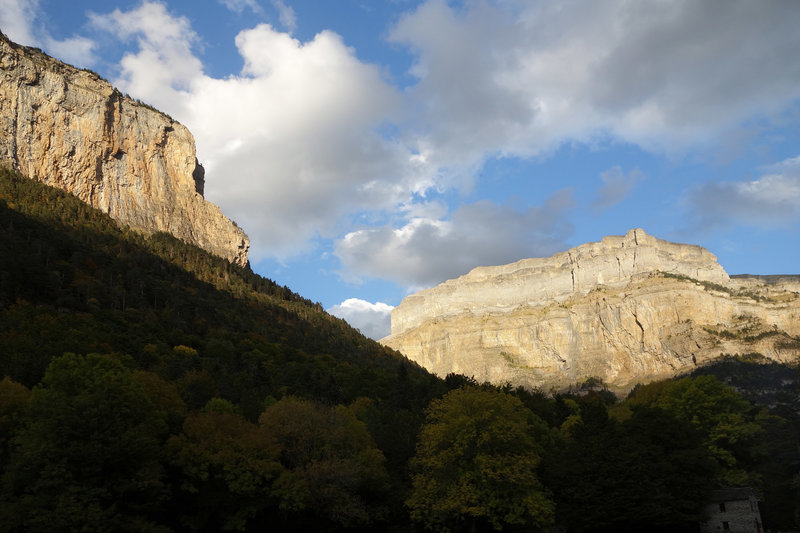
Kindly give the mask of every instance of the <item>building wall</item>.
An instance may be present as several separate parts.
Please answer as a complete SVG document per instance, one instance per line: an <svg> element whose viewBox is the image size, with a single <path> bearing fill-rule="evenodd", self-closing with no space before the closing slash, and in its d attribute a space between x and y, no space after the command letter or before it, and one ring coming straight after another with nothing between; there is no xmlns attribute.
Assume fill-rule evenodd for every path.
<svg viewBox="0 0 800 533"><path fill-rule="evenodd" d="M730 499L714 498L714 502L707 506L706 513L709 517L708 521L702 526L701 531L707 533L729 532L734 533L763 533L763 527L758 505L758 500L750 490L748 495L740 496L736 499Z"/></svg>

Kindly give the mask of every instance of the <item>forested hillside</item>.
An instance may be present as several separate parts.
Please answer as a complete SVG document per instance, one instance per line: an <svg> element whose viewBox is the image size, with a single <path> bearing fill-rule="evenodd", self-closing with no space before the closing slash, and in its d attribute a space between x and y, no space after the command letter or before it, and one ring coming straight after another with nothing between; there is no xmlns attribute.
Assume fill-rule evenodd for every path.
<svg viewBox="0 0 800 533"><path fill-rule="evenodd" d="M147 236L119 228L110 218L71 197L8 171L0 171L0 531L173 531L498 530L530 530L556 524L573 531L671 531L697 528L710 489L727 486L752 486L765 498L768 524L775 529L797 528L800 418L791 401L796 393L796 369L781 368L776 379L753 357L732 359L703 375L643 385L621 402L595 379L560 395L493 386L455 375L442 380L365 337L315 304L268 280L164 234ZM779 378L785 388L773 395L741 395L752 375L760 389Z"/></svg>
<svg viewBox="0 0 800 533"><path fill-rule="evenodd" d="M4 170L0 176L0 377L7 376L3 386L20 392L35 387L32 400L64 380L74 382L64 394L81 393L100 402L108 390L93 391L83 380L102 380L110 372L121 389L119 401L136 398L137 407L151 410L135 413L105 405L97 417L115 416L124 425L126 416L157 416L170 422L151 437L163 444L180 429L188 413L203 417L195 423L207 425L197 438L232 431L220 439L240 440L236 434L252 430L267 406L288 410L311 405L328 408L328 425L340 423L346 427L311 427L324 437L337 438L336 431L363 431L364 424L387 460L372 461L383 474L381 487L360 487L350 472L327 472L329 476L342 475L343 492L355 497L391 499L404 491L391 483L402 482L425 406L445 389L442 381L328 314L317 305L264 278L162 233L148 236L119 228L111 218L62 192ZM324 522L361 525L385 516L387 508L402 508L402 502L370 506L364 500L349 510L310 501L309 487L286 486L279 506L286 521L307 520L312 507L329 516L316 517ZM221 464L225 479L211 480L203 470L194 473L214 487L207 493L185 480L177 484L188 516L196 511L186 500L198 491L201 501L227 491L235 502L239 485L256 483L246 471L239 480ZM25 474L41 480L44 471L28 472L14 471L4 490L23 491L32 510L63 493L63 483L81 487L94 481L60 479L54 487L30 487ZM216 441L218 461L246 462L246 451ZM162 508L168 496L143 485L156 508ZM120 462L130 454L97 442L103 454L119 455ZM199 518L190 519L210 531L225 524ZM73 512L54 505L59 520L68 520ZM244 513L237 525L264 511L260 507ZM79 418L61 421L65 431L83 415L74 413ZM292 397L304 398L305 404L279 402ZM97 480L111 490L117 480ZM80 501L69 500L60 505L81 507ZM21 521L25 515L16 508L11 514ZM7 459L9 441L4 439L3 458ZM94 428L83 438L93 439L99 430ZM136 395L151 397L146 407ZM176 472L162 472L157 476L169 478ZM298 413L298 423L312 420ZM149 517L150 507L140 508L142 514ZM39 516L46 523L55 517Z"/></svg>

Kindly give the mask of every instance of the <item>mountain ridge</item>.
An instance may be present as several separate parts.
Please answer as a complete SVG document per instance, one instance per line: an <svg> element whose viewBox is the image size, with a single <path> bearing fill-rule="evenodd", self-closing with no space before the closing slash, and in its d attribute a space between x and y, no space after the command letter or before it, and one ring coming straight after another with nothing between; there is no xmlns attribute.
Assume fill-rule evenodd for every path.
<svg viewBox="0 0 800 533"><path fill-rule="evenodd" d="M562 387L591 377L600 378L615 390L625 392L638 383L671 377L712 361L724 354L757 352L776 362L792 362L800 358L800 276L777 276L764 279L753 275L729 277L712 253L698 246L669 243L635 229L622 236L610 236L597 243L588 243L547 258L528 259L496 267L480 267L459 278L409 296L392 311L392 335L380 340L441 377L453 371L493 382L534 387Z"/></svg>

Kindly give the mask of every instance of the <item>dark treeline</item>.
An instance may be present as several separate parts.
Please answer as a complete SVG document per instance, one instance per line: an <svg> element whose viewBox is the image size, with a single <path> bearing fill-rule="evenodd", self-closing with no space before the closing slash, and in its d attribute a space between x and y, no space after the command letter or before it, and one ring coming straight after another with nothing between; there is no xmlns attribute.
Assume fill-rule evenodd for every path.
<svg viewBox="0 0 800 533"><path fill-rule="evenodd" d="M382 347L287 288L163 234L147 236L118 227L111 219L69 195L0 169L0 531L88 531L439 530L531 530L557 525L571 531L695 530L711 488L749 485L764 495L771 527L788 529L798 525L798 414L790 401L770 410L750 401L711 374L641 386L622 402L594 381L567 394L546 395L541 392L480 384L459 375L439 380L392 350ZM737 373L765 366L741 361Z"/></svg>

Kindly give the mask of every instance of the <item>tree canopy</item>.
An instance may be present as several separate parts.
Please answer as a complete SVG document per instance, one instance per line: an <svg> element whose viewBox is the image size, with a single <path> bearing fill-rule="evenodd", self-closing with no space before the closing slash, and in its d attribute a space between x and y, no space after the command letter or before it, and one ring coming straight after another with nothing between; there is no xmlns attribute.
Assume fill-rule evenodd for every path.
<svg viewBox="0 0 800 533"><path fill-rule="evenodd" d="M691 378L686 378L639 387L631 397L630 404L658 407L680 420L690 424L699 432L708 451L719 465L718 475L720 483L729 486L744 486L750 484L746 468L749 452L763 430L754 419L755 409L741 394L710 375Z"/></svg>
<svg viewBox="0 0 800 533"><path fill-rule="evenodd" d="M414 460L413 489L407 503L413 519L427 528L445 531L490 527L498 531L513 525L544 526L552 524L554 504L537 477L537 468L550 437L548 427L515 397L502 392L467 386L450 392L432 403L421 431Z"/></svg>
<svg viewBox="0 0 800 533"><path fill-rule="evenodd" d="M165 413L157 409L143 388L119 362L110 356L97 354L82 355L66 354L52 361L40 385L34 388L31 394L24 423L14 439L15 449L3 482L2 522L30 531L75 530L81 529L130 531L150 528L168 493L160 457L162 443L169 431Z"/></svg>
<svg viewBox="0 0 800 533"><path fill-rule="evenodd" d="M344 406L328 407L301 398L287 397L268 407L259 418L259 427L274 437L280 447L280 461L285 470L276 485L280 508L292 513L293 523L308 521L308 517L316 517L339 526L366 526L382 518L386 511L382 504L388 487L388 477L384 466L385 458L375 444L364 423L359 420L351 410Z"/></svg>

